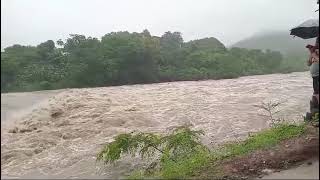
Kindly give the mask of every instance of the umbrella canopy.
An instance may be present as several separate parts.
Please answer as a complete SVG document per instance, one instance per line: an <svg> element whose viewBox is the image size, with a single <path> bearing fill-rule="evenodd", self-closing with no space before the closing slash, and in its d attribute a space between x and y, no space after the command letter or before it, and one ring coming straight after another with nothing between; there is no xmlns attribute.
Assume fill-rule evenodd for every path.
<svg viewBox="0 0 320 180"><path fill-rule="evenodd" d="M308 39L318 37L319 33L319 19L311 19L304 22L300 25L292 29L290 35L292 35L297 36L304 39Z"/></svg>

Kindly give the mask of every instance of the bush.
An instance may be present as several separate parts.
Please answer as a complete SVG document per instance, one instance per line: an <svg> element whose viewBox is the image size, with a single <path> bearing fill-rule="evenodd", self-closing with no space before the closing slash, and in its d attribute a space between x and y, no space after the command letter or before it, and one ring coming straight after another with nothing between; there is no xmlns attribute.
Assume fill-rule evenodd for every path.
<svg viewBox="0 0 320 180"><path fill-rule="evenodd" d="M159 154L158 162L152 162L159 165L161 170L163 174L160 176L172 176L169 174L175 173L170 170L172 166L179 164L183 162L187 163L191 159L195 164L199 165L203 163L202 161L206 154L208 155L208 149L200 142L199 135L203 135L203 131L197 131L191 130L189 127L183 126L174 130L171 134L167 135L159 135L151 133L137 133L121 134L115 137L115 139L113 142L109 143L101 150L97 156L97 160L106 163L112 163L120 159L123 154L130 154L134 156L138 154L141 158L152 157ZM184 164L181 168L189 169L192 167L185 167Z"/></svg>

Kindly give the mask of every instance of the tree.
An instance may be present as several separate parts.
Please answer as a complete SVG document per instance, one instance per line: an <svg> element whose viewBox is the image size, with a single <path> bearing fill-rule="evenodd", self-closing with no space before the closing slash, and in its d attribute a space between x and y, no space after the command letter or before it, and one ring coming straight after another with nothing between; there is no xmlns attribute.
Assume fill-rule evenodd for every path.
<svg viewBox="0 0 320 180"><path fill-rule="evenodd" d="M146 29L144 31L143 29L142 35L145 37L150 38L151 36L150 32Z"/></svg>
<svg viewBox="0 0 320 180"><path fill-rule="evenodd" d="M182 47L183 41L183 39L180 32L175 32L171 33L170 31L166 32L165 33L165 34L161 36L160 41L161 48L165 50L174 50Z"/></svg>
<svg viewBox="0 0 320 180"><path fill-rule="evenodd" d="M56 42L58 44L56 45L63 46L64 46L64 42L60 39Z"/></svg>
<svg viewBox="0 0 320 180"><path fill-rule="evenodd" d="M25 91L77 87L88 87L157 82L167 81L229 78L245 75L279 72L289 72L299 70L301 66L299 63L286 59L283 60L281 53L272 51L251 50L236 48L226 49L224 45L215 38L207 38L186 42L184 42L180 32L166 32L160 37L152 36L147 29L140 33L130 33L126 31L112 32L105 35L100 40L93 37L88 37L78 34L72 34L65 41L57 40L58 49L55 45L54 41L50 40L41 43L37 46L29 46L15 45L5 48L1 55L1 76L2 91Z"/></svg>
<svg viewBox="0 0 320 180"><path fill-rule="evenodd" d="M54 52L55 48L55 44L54 41L50 40L49 40L45 42L40 44L37 46L38 52L43 61L48 61L50 54Z"/></svg>
<svg viewBox="0 0 320 180"><path fill-rule="evenodd" d="M177 67L184 57L182 56L183 54L182 46L183 44L183 39L180 32L175 32L171 33L169 30L168 32L164 32L166 33L160 37L160 42L161 58L161 62L160 62L163 66L167 66L171 65Z"/></svg>

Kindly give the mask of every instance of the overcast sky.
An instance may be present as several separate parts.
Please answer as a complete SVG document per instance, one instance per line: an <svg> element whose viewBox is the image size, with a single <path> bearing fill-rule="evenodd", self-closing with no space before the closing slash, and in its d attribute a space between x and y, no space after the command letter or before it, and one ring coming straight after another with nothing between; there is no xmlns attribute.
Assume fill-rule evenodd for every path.
<svg viewBox="0 0 320 180"><path fill-rule="evenodd" d="M314 12L318 7L315 0L84 0L83 0L1 0L1 49L14 44L31 45L36 45L42 42L50 39L55 41L59 39L66 39L69 34L82 34L87 36L100 37L107 33L114 31L119 31L140 32L144 29L148 29L153 35L159 36L167 31L180 31L185 41L207 37L215 37L227 45L234 43L255 33L270 30L287 30L289 34L289 29L310 18L317 18L318 14Z"/></svg>

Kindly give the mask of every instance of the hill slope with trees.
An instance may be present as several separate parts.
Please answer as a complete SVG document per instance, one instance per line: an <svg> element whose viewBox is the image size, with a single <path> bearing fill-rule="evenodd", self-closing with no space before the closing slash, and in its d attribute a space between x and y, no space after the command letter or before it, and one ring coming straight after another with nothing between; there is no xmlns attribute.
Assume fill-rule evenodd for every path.
<svg viewBox="0 0 320 180"><path fill-rule="evenodd" d="M251 49L259 49L264 50L269 49L275 51L280 51L281 53L285 55L294 54L305 54L309 51L304 47L308 44L314 44L316 40L310 39L312 40L305 40L297 37L291 36L289 31L275 31L273 32L269 32L257 34L251 37L242 40L232 45L232 47L237 47Z"/></svg>
<svg viewBox="0 0 320 180"><path fill-rule="evenodd" d="M152 36L147 29L140 33L118 32L112 32L105 35L100 39L77 34L72 34L65 41L59 40L56 42L49 40L36 46L31 46L15 45L5 48L1 55L1 92L24 91L45 90L50 89L107 86L142 83L151 83L169 81L235 78L239 76L261 74L301 71L305 70L304 64L293 65L298 61L286 61L286 58L278 51L266 51L250 49L236 48L227 49L220 41L213 37L184 42L180 32L166 32L160 37Z"/></svg>

